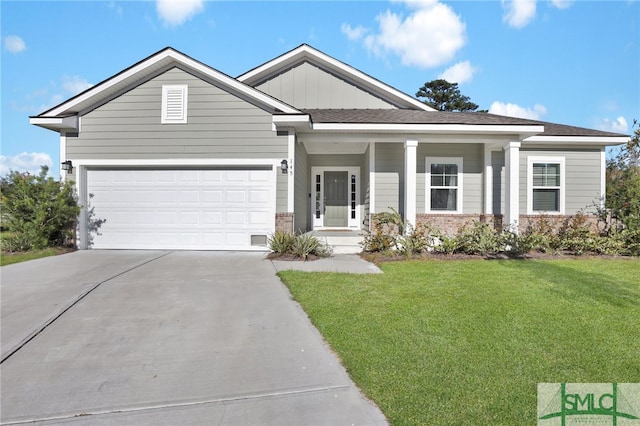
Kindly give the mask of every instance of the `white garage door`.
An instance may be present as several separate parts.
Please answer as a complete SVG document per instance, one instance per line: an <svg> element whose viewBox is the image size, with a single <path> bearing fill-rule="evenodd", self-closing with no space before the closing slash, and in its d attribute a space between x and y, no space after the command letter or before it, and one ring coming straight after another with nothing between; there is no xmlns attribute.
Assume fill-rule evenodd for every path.
<svg viewBox="0 0 640 426"><path fill-rule="evenodd" d="M247 170L243 169L219 170L87 170L87 192L93 195L88 203L93 212L89 224L104 221L97 232L90 232L89 243L91 248L108 249L158 249L237 250L263 249L266 236L274 230L275 204L275 173L271 170Z"/></svg>

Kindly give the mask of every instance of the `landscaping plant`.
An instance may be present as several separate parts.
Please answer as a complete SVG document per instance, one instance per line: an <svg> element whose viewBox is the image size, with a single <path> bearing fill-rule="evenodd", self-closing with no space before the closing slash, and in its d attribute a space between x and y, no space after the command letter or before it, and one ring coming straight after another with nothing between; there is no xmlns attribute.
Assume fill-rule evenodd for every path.
<svg viewBox="0 0 640 426"><path fill-rule="evenodd" d="M2 250L10 252L24 251L72 244L74 228L80 209L73 186L73 182L63 182L55 180L51 177L47 177L48 167L42 166L40 173L36 175L13 171L0 180L2 219L2 226L6 233L2 242Z"/></svg>

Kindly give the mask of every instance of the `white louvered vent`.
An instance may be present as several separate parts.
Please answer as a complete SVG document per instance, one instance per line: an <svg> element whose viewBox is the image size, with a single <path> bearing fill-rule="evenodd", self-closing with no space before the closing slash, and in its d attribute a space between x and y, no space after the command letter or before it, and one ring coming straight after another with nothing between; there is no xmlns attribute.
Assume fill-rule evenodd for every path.
<svg viewBox="0 0 640 426"><path fill-rule="evenodd" d="M188 85L166 85L162 87L162 118L161 122L165 124L170 123L187 123L187 105Z"/></svg>

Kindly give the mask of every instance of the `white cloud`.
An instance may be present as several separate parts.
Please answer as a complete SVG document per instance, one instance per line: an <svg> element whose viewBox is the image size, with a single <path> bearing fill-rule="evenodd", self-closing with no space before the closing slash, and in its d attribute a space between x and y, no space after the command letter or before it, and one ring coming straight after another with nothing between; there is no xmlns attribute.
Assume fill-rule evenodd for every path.
<svg viewBox="0 0 640 426"><path fill-rule="evenodd" d="M375 34L370 34L364 37L363 41L368 50L378 56L382 56L389 52L399 56L403 64L423 68L439 66L451 60L459 49L463 47L466 42L466 27L459 16L455 14L452 8L435 0L426 1L404 1L408 6L415 10L406 17L388 10L376 17L379 27L379 32ZM343 27L343 34L363 37L357 31L349 33L344 30L358 30L346 24Z"/></svg>
<svg viewBox="0 0 640 426"><path fill-rule="evenodd" d="M4 38L4 49L11 53L19 53L26 50L26 44L22 38L16 35L9 35Z"/></svg>
<svg viewBox="0 0 640 426"><path fill-rule="evenodd" d="M557 8L560 9L565 9L571 7L574 0L551 0L551 4Z"/></svg>
<svg viewBox="0 0 640 426"><path fill-rule="evenodd" d="M357 41L361 39L369 31L362 26L358 25L359 26L353 27L347 23L343 23L341 26L341 32L347 36L348 40L353 41Z"/></svg>
<svg viewBox="0 0 640 426"><path fill-rule="evenodd" d="M75 75L71 76L63 75L58 82L51 82L49 86L36 89L25 96L25 103L17 102L12 99L9 103L12 110L29 114L37 114L47 110L69 98L93 86L87 80Z"/></svg>
<svg viewBox="0 0 640 426"><path fill-rule="evenodd" d="M157 0L156 7L157 12L160 18L166 26L174 27L182 24L204 10L204 0Z"/></svg>
<svg viewBox="0 0 640 426"><path fill-rule="evenodd" d="M623 116L619 116L618 118L612 121L607 118L603 119L597 127L601 130L613 132L618 133L623 133L623 134L628 132L629 128L628 124L626 120Z"/></svg>
<svg viewBox="0 0 640 426"><path fill-rule="evenodd" d="M438 78L446 80L451 83L458 83L460 84L472 81L473 75L477 72L477 68L471 65L470 61L463 61L456 64L446 69L443 73L438 76Z"/></svg>
<svg viewBox="0 0 640 426"><path fill-rule="evenodd" d="M66 75L62 77L62 87L67 94L71 95L75 95L93 86L86 80L76 75L72 76Z"/></svg>
<svg viewBox="0 0 640 426"><path fill-rule="evenodd" d="M500 101L494 101L490 107L488 112L494 114L514 117L537 120L547 113L547 108L540 104L533 105L533 108L528 108L520 106L516 104L499 102Z"/></svg>
<svg viewBox="0 0 640 426"><path fill-rule="evenodd" d="M536 0L502 0L502 4L505 11L503 18L503 22L507 22L511 27L518 28L522 28L529 24L535 17L536 11Z"/></svg>
<svg viewBox="0 0 640 426"><path fill-rule="evenodd" d="M39 174L41 165L47 165L51 171L51 169L53 162L50 156L46 153L31 152L33 153L24 152L14 156L8 156L0 155L0 176L5 176L10 170L22 172L28 172L32 174Z"/></svg>

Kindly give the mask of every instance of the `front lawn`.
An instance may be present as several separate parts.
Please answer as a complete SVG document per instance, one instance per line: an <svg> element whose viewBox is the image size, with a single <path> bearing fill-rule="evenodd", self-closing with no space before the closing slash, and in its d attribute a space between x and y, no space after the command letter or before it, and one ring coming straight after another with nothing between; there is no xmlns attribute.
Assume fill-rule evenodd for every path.
<svg viewBox="0 0 640 426"><path fill-rule="evenodd" d="M16 253L12 253L0 252L0 266L3 266L35 259L62 254L70 251L69 249L63 248L47 248L45 249L37 250L33 250L25 252Z"/></svg>
<svg viewBox="0 0 640 426"><path fill-rule="evenodd" d="M640 382L640 259L585 258L564 260L512 260L412 261L382 264L382 275L354 275L326 273L283 272L279 274L297 301L301 303L313 322L340 357L352 378L368 397L375 401L393 425L486 424L536 424L537 384L543 382Z"/></svg>

